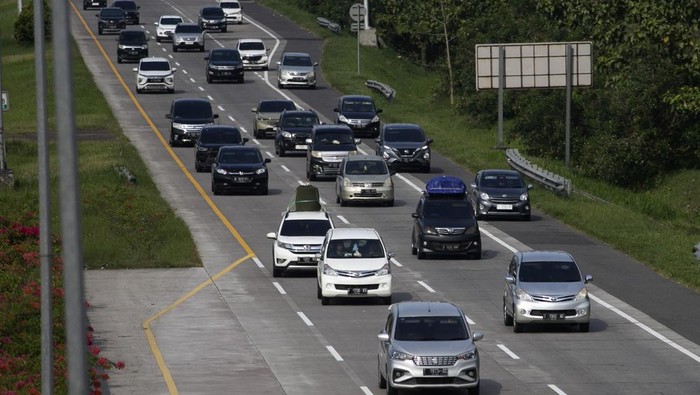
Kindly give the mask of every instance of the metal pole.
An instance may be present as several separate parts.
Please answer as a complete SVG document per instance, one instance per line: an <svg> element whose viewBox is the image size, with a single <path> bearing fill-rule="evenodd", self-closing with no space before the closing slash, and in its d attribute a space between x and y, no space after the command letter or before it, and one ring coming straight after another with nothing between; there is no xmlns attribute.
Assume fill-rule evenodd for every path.
<svg viewBox="0 0 700 395"><path fill-rule="evenodd" d="M498 90L498 127L497 148L501 148L504 146L503 141L503 109L505 77L505 49L503 46L499 46L499 62L498 79L499 83Z"/></svg>
<svg viewBox="0 0 700 395"><path fill-rule="evenodd" d="M44 33L44 15L43 0L33 0L34 12L34 36L37 122L39 204L40 222L40 273L41 295L41 362L42 394L52 395L54 390L53 364L52 313L52 305L51 292L52 288L51 221L50 178L49 153L48 147L47 130L46 83Z"/></svg>
<svg viewBox="0 0 700 395"><path fill-rule="evenodd" d="M569 167L571 163L570 158L570 130L571 108L571 101L572 79L573 72L572 67L572 44L568 43L566 47L566 108L565 131L565 166Z"/></svg>
<svg viewBox="0 0 700 395"><path fill-rule="evenodd" d="M72 80L71 43L69 29L71 25L68 11L72 8L68 0L52 0L52 33L56 103L56 114L58 134L58 158L61 164L59 172L61 228L65 306L65 322L68 375L68 394L73 395L87 395L89 390L89 381L87 360L85 303L83 283L82 229L80 208L79 181L77 171L77 150L75 138L73 85Z"/></svg>
<svg viewBox="0 0 700 395"><path fill-rule="evenodd" d="M6 153L4 139L4 121L3 117L4 117L3 111L0 107L0 172L4 172L7 168L6 161ZM0 52L0 92L2 92L2 56ZM1 36L0 38L0 48L1 46Z"/></svg>
<svg viewBox="0 0 700 395"><path fill-rule="evenodd" d="M22 2L22 0L18 0L18 14L21 13L23 7Z"/></svg>
<svg viewBox="0 0 700 395"><path fill-rule="evenodd" d="M364 20L365 30L369 30L369 23L368 0L364 0L365 16ZM358 24L359 26L359 22L358 20Z"/></svg>
<svg viewBox="0 0 700 395"><path fill-rule="evenodd" d="M357 74L359 77L360 73L360 24L359 17L357 23L356 21L357 31ZM358 8L358 15L360 14L360 10Z"/></svg>

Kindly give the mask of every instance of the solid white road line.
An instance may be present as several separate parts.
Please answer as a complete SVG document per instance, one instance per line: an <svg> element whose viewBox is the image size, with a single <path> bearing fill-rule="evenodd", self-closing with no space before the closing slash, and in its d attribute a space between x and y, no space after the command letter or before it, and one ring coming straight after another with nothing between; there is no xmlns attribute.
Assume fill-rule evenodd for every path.
<svg viewBox="0 0 700 395"><path fill-rule="evenodd" d="M520 357L507 348L505 345L501 344L497 344L497 347L504 351L505 353L513 359L517 360L521 358Z"/></svg>
<svg viewBox="0 0 700 395"><path fill-rule="evenodd" d="M299 316L304 322L308 327L314 326L313 324L306 315L302 312L297 312L297 313Z"/></svg>
<svg viewBox="0 0 700 395"><path fill-rule="evenodd" d="M556 385L550 384L547 386L559 395L567 395L566 392L565 392L560 389L556 386Z"/></svg>
<svg viewBox="0 0 700 395"><path fill-rule="evenodd" d="M286 171L287 172L291 172L289 168L288 169L285 165L281 165L282 169Z"/></svg>
<svg viewBox="0 0 700 395"><path fill-rule="evenodd" d="M210 101L214 101L214 98L212 97L213 96L207 95L207 97Z"/></svg>
<svg viewBox="0 0 700 395"><path fill-rule="evenodd" d="M326 347L328 350L333 356L337 361L343 361L343 359L337 351L331 346L326 346Z"/></svg>
<svg viewBox="0 0 700 395"><path fill-rule="evenodd" d="M256 257L253 257L253 260L256 265L260 268L264 268L264 266L260 260Z"/></svg>
<svg viewBox="0 0 700 395"><path fill-rule="evenodd" d="M274 158L274 156L271 152L267 151L264 152L271 158Z"/></svg>
<svg viewBox="0 0 700 395"><path fill-rule="evenodd" d="M400 267L404 266L395 259L396 258L391 258L390 261L395 265L399 267Z"/></svg>
<svg viewBox="0 0 700 395"><path fill-rule="evenodd" d="M337 214L337 218L339 218L343 223L348 224L350 223L344 216L338 215Z"/></svg>
<svg viewBox="0 0 700 395"><path fill-rule="evenodd" d="M229 115L228 118L230 121L235 122L236 122L235 118Z"/></svg>
<svg viewBox="0 0 700 395"><path fill-rule="evenodd" d="M373 394L369 388L365 386L360 386L361 389L365 395L373 395Z"/></svg>
<svg viewBox="0 0 700 395"><path fill-rule="evenodd" d="M422 188L421 188L414 184L414 183L404 176L398 173L396 173L395 176L403 181L414 189L418 192L420 193L422 192Z"/></svg>
<svg viewBox="0 0 700 395"><path fill-rule="evenodd" d="M429 286L424 282L422 281L418 281L418 285L419 284L428 290L429 292L433 293L437 292Z"/></svg>

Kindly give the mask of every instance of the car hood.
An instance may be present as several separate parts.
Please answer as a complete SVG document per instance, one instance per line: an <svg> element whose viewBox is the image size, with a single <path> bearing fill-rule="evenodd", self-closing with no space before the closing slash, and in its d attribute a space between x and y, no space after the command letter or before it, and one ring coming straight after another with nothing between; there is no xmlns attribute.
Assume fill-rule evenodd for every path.
<svg viewBox="0 0 700 395"><path fill-rule="evenodd" d="M443 341L403 341L393 340L392 345L395 350L416 356L454 356L471 351L475 348L471 340Z"/></svg>
<svg viewBox="0 0 700 395"><path fill-rule="evenodd" d="M424 142L385 142L384 145L387 146L391 147L395 149L414 149L414 150L422 147L426 145L426 144L425 140Z"/></svg>
<svg viewBox="0 0 700 395"><path fill-rule="evenodd" d="M173 118L173 122L177 123L190 124L210 124L214 121L213 120L212 118L191 118L179 117L177 116Z"/></svg>
<svg viewBox="0 0 700 395"><path fill-rule="evenodd" d="M314 68L310 66L286 66L282 65L281 67L280 65L280 71L285 72L308 73L314 71Z"/></svg>
<svg viewBox="0 0 700 395"><path fill-rule="evenodd" d="M277 237L277 241L281 242L299 245L305 244L310 245L315 245L320 246L323 242L325 235L317 236L281 236L281 235Z"/></svg>
<svg viewBox="0 0 700 395"><path fill-rule="evenodd" d="M345 157L348 156L350 151L356 151L357 149L355 145L347 144L326 144L322 145L314 145L311 151L317 151L321 153L320 155L325 158L336 157L340 160Z"/></svg>
<svg viewBox="0 0 700 395"><path fill-rule="evenodd" d="M263 167L261 164L220 164L216 167L231 172L236 172L240 171L246 173L253 172Z"/></svg>
<svg viewBox="0 0 700 395"><path fill-rule="evenodd" d="M342 112L341 114L347 118L350 119L370 119L374 118L377 114L374 112Z"/></svg>
<svg viewBox="0 0 700 395"><path fill-rule="evenodd" d="M324 263L336 270L349 271L366 271L379 270L388 262L386 258L326 258Z"/></svg>
<svg viewBox="0 0 700 395"><path fill-rule="evenodd" d="M210 149L215 149L217 150L224 146L232 146L243 145L242 142L238 142L218 143L203 143L199 142L197 146Z"/></svg>
<svg viewBox="0 0 700 395"><path fill-rule="evenodd" d="M240 61L213 61L209 64L216 66L237 66L242 64L242 62Z"/></svg>
<svg viewBox="0 0 700 395"><path fill-rule="evenodd" d="M435 227L470 227L476 225L476 220L473 218L462 218L440 217L437 218L433 217L425 217L424 220L424 224L428 226Z"/></svg>
<svg viewBox="0 0 700 395"><path fill-rule="evenodd" d="M198 38L203 36L203 34L201 33L177 33L175 34L179 37L186 38L184 37L190 38L190 37L194 38Z"/></svg>
<svg viewBox="0 0 700 395"><path fill-rule="evenodd" d="M267 52L263 50L239 50L239 52L242 57L245 56L262 56L267 54Z"/></svg>
<svg viewBox="0 0 700 395"><path fill-rule="evenodd" d="M142 76L149 77L166 77L172 75L172 71L154 70L141 70L137 73Z"/></svg>
<svg viewBox="0 0 700 395"><path fill-rule="evenodd" d="M281 113L279 112L258 112L257 115L258 118L262 118L275 119L279 120Z"/></svg>
<svg viewBox="0 0 700 395"><path fill-rule="evenodd" d="M134 40L132 41L121 41L118 43L119 45L134 46L140 46L147 45L147 41L143 40Z"/></svg>
<svg viewBox="0 0 700 395"><path fill-rule="evenodd" d="M115 22L124 20L126 16L122 17L104 16L100 16L99 19L105 21Z"/></svg>
<svg viewBox="0 0 700 395"><path fill-rule="evenodd" d="M561 282L557 283L553 282L520 282L519 287L529 294L534 295L559 296L568 296L577 294L583 287L583 282Z"/></svg>
<svg viewBox="0 0 700 395"><path fill-rule="evenodd" d="M281 130L297 135L310 135L311 131L312 131L312 127L285 127Z"/></svg>
<svg viewBox="0 0 700 395"><path fill-rule="evenodd" d="M389 174L383 174L371 175L363 174L359 175L351 174L346 174L345 177L354 183L383 183L389 178Z"/></svg>
<svg viewBox="0 0 700 395"><path fill-rule="evenodd" d="M528 191L524 188L482 188L481 191L486 193L493 197L518 197L522 194Z"/></svg>

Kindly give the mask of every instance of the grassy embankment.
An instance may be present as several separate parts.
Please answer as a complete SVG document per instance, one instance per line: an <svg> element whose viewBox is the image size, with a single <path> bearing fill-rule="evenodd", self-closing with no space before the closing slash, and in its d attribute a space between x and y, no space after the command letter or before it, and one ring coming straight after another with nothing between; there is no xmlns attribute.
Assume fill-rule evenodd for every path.
<svg viewBox="0 0 700 395"><path fill-rule="evenodd" d="M569 198L560 197L538 186L532 192L533 202L537 209L562 221L634 257L666 277L700 291L700 265L692 256L691 249L700 239L700 170L684 171L669 176L654 189L644 192L635 192L611 186L596 180L581 177L561 163L537 158L528 158L544 167L572 180L575 189L597 197L605 201L593 200L577 193ZM436 95L434 88L439 80L438 71L421 67L402 59L391 50L365 47L361 49L361 74L357 76L356 42L354 36L347 33L336 35L316 24L315 16L301 11L281 0L260 0L259 2L282 13L319 36L325 38L325 50L320 63L324 77L340 92L373 94L384 109L383 118L385 122L411 122L421 124L435 141L433 148L471 171L487 168L508 168L504 153L493 148L496 143L496 124L488 129L477 127L466 114L457 113L450 108L448 98ZM396 88L396 99L390 104L380 95L369 91L363 84L368 79L377 80Z"/></svg>

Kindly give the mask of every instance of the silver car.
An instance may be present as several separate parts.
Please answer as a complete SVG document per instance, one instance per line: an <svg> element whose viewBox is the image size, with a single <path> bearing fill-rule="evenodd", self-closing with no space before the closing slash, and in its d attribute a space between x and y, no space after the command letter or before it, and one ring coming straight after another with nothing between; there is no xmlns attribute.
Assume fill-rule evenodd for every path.
<svg viewBox="0 0 700 395"><path fill-rule="evenodd" d="M469 394L478 394L480 389L479 354L475 342L483 338L482 332L472 332L463 311L457 306L448 302L425 302L409 301L391 305L384 329L378 335L379 344L378 359L378 379L380 388L386 388L388 395L396 394L399 389L446 389L451 388L468 389Z"/></svg>
<svg viewBox="0 0 700 395"><path fill-rule="evenodd" d="M588 332L590 324L590 302L586 284L593 279L591 275L582 276L578 266L570 254L563 251L528 251L515 253L509 265L508 272L505 277L505 287L503 299L503 316L505 326L513 326L514 332L522 332L526 324L536 323L547 324L577 324L580 332Z"/></svg>
<svg viewBox="0 0 700 395"><path fill-rule="evenodd" d="M180 49L197 49L201 52L205 52L205 37L202 29L197 23L179 23L175 28L173 35L173 52L176 52Z"/></svg>
<svg viewBox="0 0 700 395"><path fill-rule="evenodd" d="M277 84L280 89L287 87L294 86L308 87L312 89L316 88L316 70L317 62L312 62L310 55L306 53L287 52L282 54L281 60L277 64Z"/></svg>
<svg viewBox="0 0 700 395"><path fill-rule="evenodd" d="M392 178L393 172L389 170L382 158L376 155L352 155L343 159L336 180L336 202L342 206L346 206L348 202L378 202L390 206L394 206L394 186Z"/></svg>

